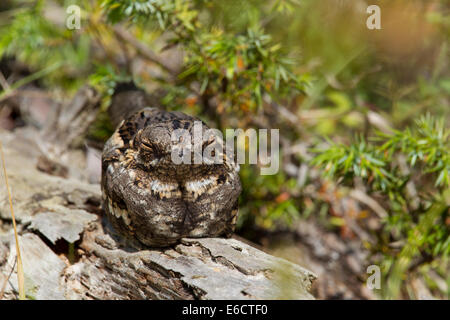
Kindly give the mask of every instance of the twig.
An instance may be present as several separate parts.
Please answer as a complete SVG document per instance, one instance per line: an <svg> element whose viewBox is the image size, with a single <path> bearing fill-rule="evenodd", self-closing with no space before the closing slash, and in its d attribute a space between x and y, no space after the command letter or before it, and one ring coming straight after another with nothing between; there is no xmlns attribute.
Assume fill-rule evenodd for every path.
<svg viewBox="0 0 450 320"><path fill-rule="evenodd" d="M12 203L12 199L8 181L6 168L3 150L1 140L0 143L0 152L2 160L2 163L5 180L5 184L7 189L10 207L11 214L13 225L14 232L16 245L17 263L17 275L18 279L19 297L20 300L25 300L24 279L23 267L22 262L20 251L19 242L16 224L14 212Z"/></svg>
<svg viewBox="0 0 450 320"><path fill-rule="evenodd" d="M268 96L264 96L263 98L266 103L274 110L279 114L281 118L290 123L299 133L304 134L304 130L301 125L301 121L298 116L285 107L281 105L280 105L274 101Z"/></svg>
<svg viewBox="0 0 450 320"><path fill-rule="evenodd" d="M1 93L0 94L0 101L6 99L15 93L16 90L20 88L20 87L38 79L45 76L62 66L62 63L56 63L44 69L32 74L17 81L6 89Z"/></svg>
<svg viewBox="0 0 450 320"><path fill-rule="evenodd" d="M350 196L356 200L361 202L368 206L369 207L381 218L385 218L389 215L388 214L385 209L372 198L360 190L356 189L355 189L350 192Z"/></svg>
<svg viewBox="0 0 450 320"><path fill-rule="evenodd" d="M2 86L4 91L9 90L10 88L9 84L8 83L2 72L0 70L0 85Z"/></svg>
<svg viewBox="0 0 450 320"><path fill-rule="evenodd" d="M112 29L117 37L133 46L140 55L146 59L157 64L166 71L172 76L176 75L177 71L164 61L161 58L145 45L142 43L131 34L127 31L119 26L116 26Z"/></svg>

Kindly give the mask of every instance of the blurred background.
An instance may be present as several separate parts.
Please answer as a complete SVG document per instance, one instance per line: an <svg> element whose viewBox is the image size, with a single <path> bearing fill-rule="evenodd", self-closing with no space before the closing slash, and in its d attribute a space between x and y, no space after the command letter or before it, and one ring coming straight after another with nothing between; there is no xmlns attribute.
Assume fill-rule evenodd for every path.
<svg viewBox="0 0 450 320"><path fill-rule="evenodd" d="M240 174L243 186L237 235L266 251L286 258L318 274L313 293L317 299L449 299L450 205L450 70L449 66L450 4L447 0L362 1L358 0L226 0L125 0L35 1L3 0L0 5L0 128L13 131L29 125L44 130L56 105L66 105L83 85L90 85L101 95L101 102L83 132L67 146L82 150L86 155L86 179L98 184L98 163L102 145L115 129L111 106L119 84L132 82L143 91L149 105L196 115L215 128L280 128L281 168L277 175L262 176L256 166L242 165ZM371 14L365 10L372 4L380 6L381 28L370 30L366 23ZM366 284L370 265L380 266L381 288L370 290Z"/></svg>

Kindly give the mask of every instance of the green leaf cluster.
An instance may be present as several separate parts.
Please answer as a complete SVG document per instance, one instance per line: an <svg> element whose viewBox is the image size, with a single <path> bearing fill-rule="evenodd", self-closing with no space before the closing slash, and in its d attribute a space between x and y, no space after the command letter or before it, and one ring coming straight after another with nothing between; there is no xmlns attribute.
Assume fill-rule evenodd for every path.
<svg viewBox="0 0 450 320"><path fill-rule="evenodd" d="M349 145L328 141L330 147L314 150L318 153L311 163L322 168L325 175L336 179L342 183L353 187L356 178L362 180L368 194L383 200L383 205L389 213L384 222L385 226L379 235L380 243L374 244L375 250L383 250L387 257L385 262L390 261L387 271L387 283L386 296L397 297L401 286L401 278L417 260L422 261L447 260L450 254L450 228L449 224L450 198L450 184L449 180L450 168L450 129L446 126L443 118L437 119L429 115L419 117L414 127L409 127L404 130L394 130L390 133L378 133L375 138L368 140L360 136L356 142ZM403 250L390 249L392 243L404 243ZM414 186L415 192L411 194L411 186Z"/></svg>

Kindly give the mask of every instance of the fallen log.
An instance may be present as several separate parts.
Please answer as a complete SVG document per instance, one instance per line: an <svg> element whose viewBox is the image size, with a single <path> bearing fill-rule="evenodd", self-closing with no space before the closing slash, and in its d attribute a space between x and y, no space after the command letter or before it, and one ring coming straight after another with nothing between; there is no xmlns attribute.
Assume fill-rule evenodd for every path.
<svg viewBox="0 0 450 320"><path fill-rule="evenodd" d="M87 183L88 179L78 174L70 174L66 177L54 176L39 170L37 165L41 152L33 139L37 133L30 129L24 129L13 133L0 131L0 138L3 143L9 180L11 186L20 235L19 243L21 248L25 277L26 294L29 299L314 299L309 291L316 276L311 272L286 260L274 257L236 239L209 238L197 239L184 239L174 247L162 249L149 249L125 242L112 231L103 215L100 205L100 185ZM3 184L0 184L0 295L5 299L17 299L17 276L14 270L15 244L10 226L9 206ZM73 156L73 168L69 168L72 173L82 169L83 163L79 161L79 157ZM71 163L69 154L67 163Z"/></svg>

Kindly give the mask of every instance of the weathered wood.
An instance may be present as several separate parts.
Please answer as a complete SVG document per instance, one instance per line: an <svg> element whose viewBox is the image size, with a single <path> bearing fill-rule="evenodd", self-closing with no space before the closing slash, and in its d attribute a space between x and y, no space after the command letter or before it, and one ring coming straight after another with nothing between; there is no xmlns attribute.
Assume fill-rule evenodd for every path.
<svg viewBox="0 0 450 320"><path fill-rule="evenodd" d="M0 132L0 138L4 144L8 174L13 195L15 209L21 232L20 242L23 258L27 294L29 298L44 299L275 299L279 298L308 299L314 298L308 292L315 277L311 272L285 260L271 256L235 239L208 238L202 239L183 239L181 243L171 248L161 249L136 248L133 244L125 243L112 232L99 207L101 194L98 184L90 184L81 177L69 175L67 179L47 174L36 169L36 165L40 152L29 137L36 133L23 131L15 134ZM5 228L9 219L9 211L3 185L0 183L0 216L5 232L0 235L0 290L14 265L15 255L15 245L11 228ZM6 284L4 298L11 299L16 298L17 275L14 271ZM68 253L67 243L74 243L75 251L71 257Z"/></svg>
<svg viewBox="0 0 450 320"><path fill-rule="evenodd" d="M97 219L96 215L90 214L83 210L68 209L63 206L54 206L50 208L56 211L48 211L37 213L32 219L29 227L30 229L39 231L44 236L54 244L60 239L64 239L69 243L74 243L80 239L80 235L84 230L85 227L88 223Z"/></svg>
<svg viewBox="0 0 450 320"><path fill-rule="evenodd" d="M25 272L25 285L26 295L28 299L64 299L64 287L61 283L61 276L64 272L66 265L37 235L31 233L27 233L19 238L22 259ZM12 235L2 239L2 242L7 244L10 248L7 260L5 266L10 266L4 271L10 271L16 258L16 252L14 239ZM6 298L15 298L18 291L17 284L17 273L13 272L8 282L5 293ZM6 273L2 271L2 277L0 277L0 283L3 283Z"/></svg>
<svg viewBox="0 0 450 320"><path fill-rule="evenodd" d="M101 98L98 92L93 88L87 85L80 88L70 102L57 108L53 109L53 113L50 115L45 127L42 132L40 143L40 148L47 153L48 157L56 159L66 152L70 146L74 146L79 147L82 143L84 137L88 131L89 126L94 122L98 112Z"/></svg>

